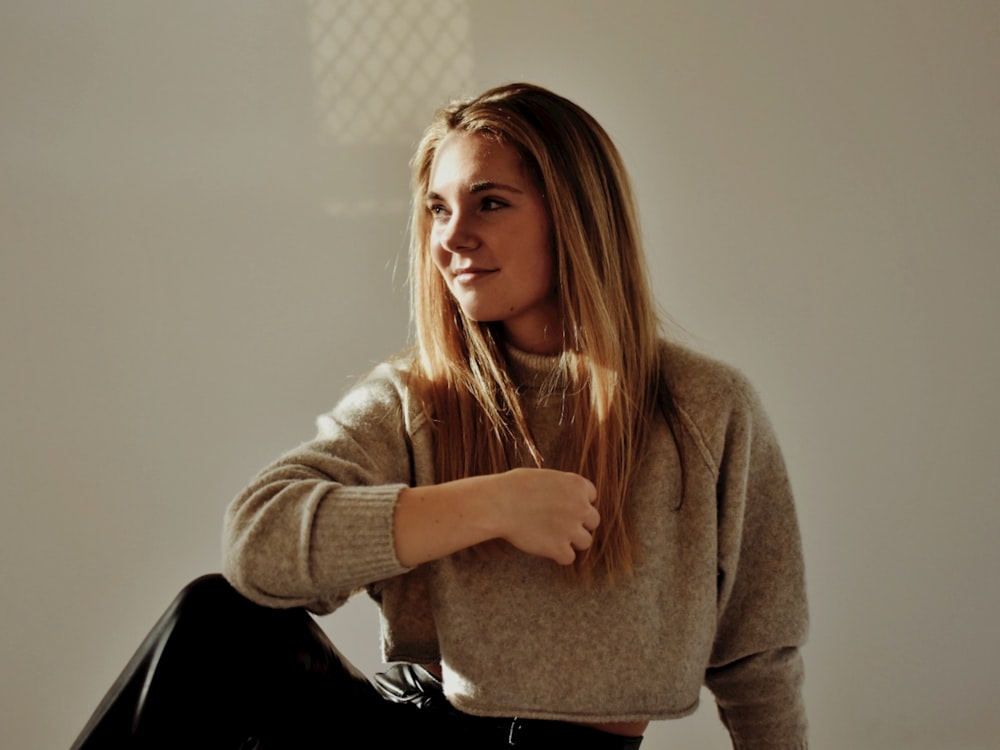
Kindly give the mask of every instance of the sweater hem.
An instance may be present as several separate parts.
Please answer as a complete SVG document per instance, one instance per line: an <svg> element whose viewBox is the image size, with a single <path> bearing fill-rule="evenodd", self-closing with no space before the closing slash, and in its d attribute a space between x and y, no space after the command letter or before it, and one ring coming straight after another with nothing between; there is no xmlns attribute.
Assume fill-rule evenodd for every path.
<svg viewBox="0 0 1000 750"><path fill-rule="evenodd" d="M511 706L497 706L484 703L480 701L468 700L460 696L445 694L452 707L470 715L484 717L514 717L530 719L585 723L630 722L679 719L693 714L700 705L700 697L690 705L679 709L667 709L623 712L597 713L581 711L528 708L518 708Z"/></svg>

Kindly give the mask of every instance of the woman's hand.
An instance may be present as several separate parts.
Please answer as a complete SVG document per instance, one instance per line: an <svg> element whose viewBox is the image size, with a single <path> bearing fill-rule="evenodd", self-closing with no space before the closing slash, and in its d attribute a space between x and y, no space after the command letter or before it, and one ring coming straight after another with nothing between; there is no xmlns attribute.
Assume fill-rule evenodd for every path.
<svg viewBox="0 0 1000 750"><path fill-rule="evenodd" d="M403 489L397 503L393 530L397 557L402 564L410 567L442 557L491 539L502 538L524 552L550 559L562 565L572 564L577 553L590 548L600 517L595 507L596 489L590 481L575 473L544 469L521 468L498 474L471 477L440 484Z"/></svg>
<svg viewBox="0 0 1000 750"><path fill-rule="evenodd" d="M498 535L522 551L550 559L562 565L573 564L577 552L588 549L593 541L593 532L601 520L595 506L596 489L593 483L578 474L547 469L516 469L494 476L497 508L500 512Z"/></svg>

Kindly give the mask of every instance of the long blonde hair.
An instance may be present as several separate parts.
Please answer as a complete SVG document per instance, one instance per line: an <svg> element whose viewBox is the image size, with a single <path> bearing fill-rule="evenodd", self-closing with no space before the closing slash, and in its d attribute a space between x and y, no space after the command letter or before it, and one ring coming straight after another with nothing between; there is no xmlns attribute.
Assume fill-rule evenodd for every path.
<svg viewBox="0 0 1000 750"><path fill-rule="evenodd" d="M659 383L659 325L649 287L630 183L620 155L606 132L585 110L566 99L536 85L517 83L496 87L471 100L457 102L439 111L422 139L412 161L411 282L413 324L417 350L414 385L433 421L437 481L545 463L528 428L517 392L504 364L502 330L498 324L475 322L464 315L435 266L430 253L430 215L423 209L434 157L445 136L454 131L480 135L515 147L545 200L551 219L556 272L556 293L563 323L560 368L565 387L565 435L559 436L565 465L551 467L577 472L593 481L598 491L597 507L602 519L590 551L578 557L576 568L586 579L599 570L614 575L631 572L638 557L626 506L652 417L656 413Z"/></svg>

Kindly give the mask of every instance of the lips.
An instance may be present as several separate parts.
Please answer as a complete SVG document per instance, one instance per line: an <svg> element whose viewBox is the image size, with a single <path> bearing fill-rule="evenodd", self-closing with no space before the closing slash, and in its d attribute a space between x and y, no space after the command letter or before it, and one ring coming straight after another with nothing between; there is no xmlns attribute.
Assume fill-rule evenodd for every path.
<svg viewBox="0 0 1000 750"><path fill-rule="evenodd" d="M452 270L452 275L455 281L459 283L471 283L486 277L500 270L495 268L471 267L457 268Z"/></svg>

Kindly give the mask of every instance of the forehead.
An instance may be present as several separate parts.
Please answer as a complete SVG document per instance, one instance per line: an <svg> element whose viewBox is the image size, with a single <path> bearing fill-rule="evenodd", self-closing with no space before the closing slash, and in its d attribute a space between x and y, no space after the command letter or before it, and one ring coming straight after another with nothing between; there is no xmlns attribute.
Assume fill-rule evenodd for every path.
<svg viewBox="0 0 1000 750"><path fill-rule="evenodd" d="M528 178L519 154L513 146L481 135L453 131L443 139L436 152L431 166L428 189L434 193L450 186L463 187L485 182L526 183Z"/></svg>

